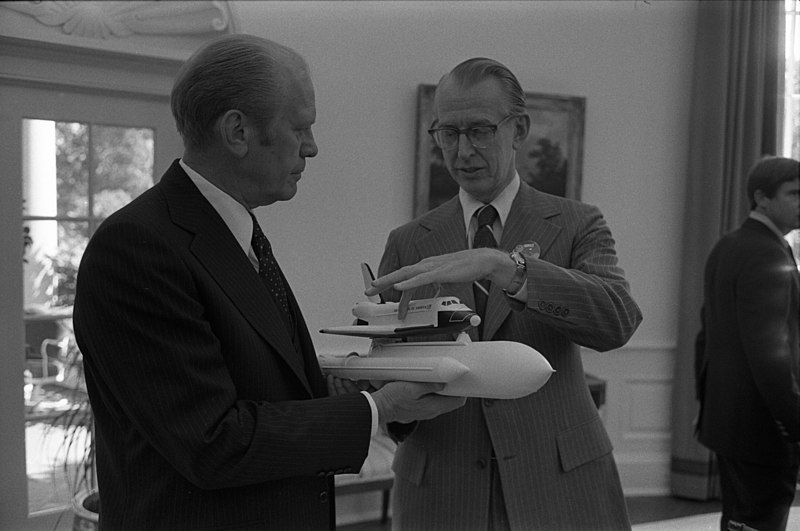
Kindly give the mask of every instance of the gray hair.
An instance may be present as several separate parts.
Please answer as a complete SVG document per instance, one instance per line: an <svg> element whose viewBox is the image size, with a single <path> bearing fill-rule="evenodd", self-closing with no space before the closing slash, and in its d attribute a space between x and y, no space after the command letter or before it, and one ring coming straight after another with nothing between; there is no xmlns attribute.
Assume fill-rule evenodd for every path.
<svg viewBox="0 0 800 531"><path fill-rule="evenodd" d="M179 70L171 92L171 107L178 131L187 148L199 149L207 146L212 138L214 124L219 117L229 110L239 110L253 120L266 136L272 123L282 110L292 73L308 72L308 66L302 57L294 50L269 40L245 34L236 34L221 37L205 45L194 53Z"/></svg>
<svg viewBox="0 0 800 531"><path fill-rule="evenodd" d="M503 64L493 59L478 57L466 60L455 67L438 82L437 90L447 80L451 80L464 88L472 86L487 79L493 78L499 81L505 98L508 112L517 115L526 114L526 99L525 94L516 76Z"/></svg>

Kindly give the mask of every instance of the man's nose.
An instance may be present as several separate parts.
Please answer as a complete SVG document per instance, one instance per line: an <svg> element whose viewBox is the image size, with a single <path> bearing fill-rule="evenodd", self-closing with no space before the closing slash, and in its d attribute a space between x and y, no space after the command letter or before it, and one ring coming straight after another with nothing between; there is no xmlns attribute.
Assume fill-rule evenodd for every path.
<svg viewBox="0 0 800 531"><path fill-rule="evenodd" d="M475 149L466 133L460 131L458 138L457 146L458 156L462 158L467 158L472 155L475 151Z"/></svg>
<svg viewBox="0 0 800 531"><path fill-rule="evenodd" d="M304 140L302 144L300 153L302 157L308 158L312 158L316 156L318 152L318 147L316 143L312 133L310 131Z"/></svg>

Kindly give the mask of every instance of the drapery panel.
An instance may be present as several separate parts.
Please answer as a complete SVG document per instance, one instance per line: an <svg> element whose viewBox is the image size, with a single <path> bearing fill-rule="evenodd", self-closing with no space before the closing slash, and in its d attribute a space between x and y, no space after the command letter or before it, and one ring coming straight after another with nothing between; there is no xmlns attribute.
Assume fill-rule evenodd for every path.
<svg viewBox="0 0 800 531"><path fill-rule="evenodd" d="M695 340L700 328L700 312L703 295L703 271L709 252L718 239L741 224L750 210L745 191L747 171L764 154L775 154L777 150L779 81L783 73L782 44L782 0L701 0L698 4L698 12L689 138L690 142L686 186L683 247L678 313L678 335L672 397L671 492L677 496L698 499L719 498L717 473L713 455L695 439L694 422L699 409L695 396L694 360Z"/></svg>

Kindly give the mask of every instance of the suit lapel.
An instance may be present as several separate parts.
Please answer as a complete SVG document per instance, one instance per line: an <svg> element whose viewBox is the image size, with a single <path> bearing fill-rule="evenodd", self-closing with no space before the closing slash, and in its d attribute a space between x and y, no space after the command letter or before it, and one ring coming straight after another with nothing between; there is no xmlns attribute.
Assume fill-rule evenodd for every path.
<svg viewBox="0 0 800 531"><path fill-rule="evenodd" d="M548 252L562 229L552 221L561 214L557 207L543 194L521 181L520 189L513 203L504 227L501 241L498 248L509 253L517 245L522 242L533 241L537 242L541 249L541 258L546 259ZM493 284L491 288L486 311L487 320L484 324L484 338L490 340L508 316L511 310L503 292L502 288Z"/></svg>
<svg viewBox="0 0 800 531"><path fill-rule="evenodd" d="M433 256L461 251L467 249L466 227L464 225L461 205L457 195L419 220L420 226L428 231L426 235L416 240L415 244L421 260ZM446 293L459 298L462 302L471 308L475 308L474 295L470 284L461 284L448 285ZM477 341L476 328L469 331L472 339ZM428 296L433 296L432 289Z"/></svg>
<svg viewBox="0 0 800 531"><path fill-rule="evenodd" d="M310 387L304 371L302 360L294 348L292 339L283 323L280 311L272 299L246 256L216 211L197 189L176 161L164 176L158 186L162 187L174 222L195 235L190 247L192 253L230 298L232 302L251 325L274 349L286 362L311 394ZM296 307L293 295L292 300Z"/></svg>

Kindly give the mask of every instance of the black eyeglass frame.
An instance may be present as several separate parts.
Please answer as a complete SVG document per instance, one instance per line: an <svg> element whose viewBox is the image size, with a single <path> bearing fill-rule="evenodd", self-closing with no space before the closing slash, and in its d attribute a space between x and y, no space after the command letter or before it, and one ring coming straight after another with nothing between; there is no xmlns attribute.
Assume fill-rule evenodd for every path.
<svg viewBox="0 0 800 531"><path fill-rule="evenodd" d="M490 147L494 141L495 136L498 129L501 124L510 118L522 115L513 113L507 115L495 124L477 125L462 129L451 127L446 127L432 128L427 131L438 147L444 151L450 151L457 148L460 140L461 135L465 135L472 146L477 149L486 149ZM477 145L469 132L480 128L487 128L491 130L491 139L484 145ZM444 148L437 138L437 134L441 131L449 131L457 133L456 142L452 147Z"/></svg>

